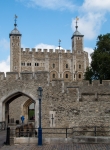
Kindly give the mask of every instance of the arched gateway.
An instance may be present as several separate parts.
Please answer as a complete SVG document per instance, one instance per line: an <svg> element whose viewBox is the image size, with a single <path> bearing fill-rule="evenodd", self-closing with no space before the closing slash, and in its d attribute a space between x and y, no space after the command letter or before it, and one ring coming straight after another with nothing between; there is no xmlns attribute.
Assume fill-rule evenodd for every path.
<svg viewBox="0 0 110 150"><path fill-rule="evenodd" d="M5 121L6 121L6 124L9 123L10 119L11 121L13 118L15 123L18 119L20 123L20 118L23 114L25 117L25 123L27 123L29 118L28 119L26 110L32 102L35 106L35 112L34 116L35 120L35 126L38 127L38 123L39 117L38 119L39 110L39 106L38 99L37 90L39 86L39 79L42 78L41 86L44 87L44 83L47 83L47 81L44 82L43 75L47 76L47 73L44 73L44 75L40 72L35 74L31 73L21 73L19 76L18 73L11 73L11 72L6 74L6 78L4 74L5 73L0 73L0 80L1 78L0 87L0 122ZM13 104L13 107L10 107L11 103ZM14 103L12 102L17 101ZM13 108L16 107L15 109Z"/></svg>

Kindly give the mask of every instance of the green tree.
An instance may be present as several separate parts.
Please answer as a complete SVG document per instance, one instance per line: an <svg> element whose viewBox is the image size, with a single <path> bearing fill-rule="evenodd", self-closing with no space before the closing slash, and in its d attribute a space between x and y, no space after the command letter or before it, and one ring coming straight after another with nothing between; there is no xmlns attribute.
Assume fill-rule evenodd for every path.
<svg viewBox="0 0 110 150"><path fill-rule="evenodd" d="M91 63L90 67L88 67L85 73L85 79L88 80L92 80L94 79L99 80L97 79L102 80L110 80L110 33L108 33L104 35L99 35L97 39L96 46L93 53L91 55L92 60Z"/></svg>

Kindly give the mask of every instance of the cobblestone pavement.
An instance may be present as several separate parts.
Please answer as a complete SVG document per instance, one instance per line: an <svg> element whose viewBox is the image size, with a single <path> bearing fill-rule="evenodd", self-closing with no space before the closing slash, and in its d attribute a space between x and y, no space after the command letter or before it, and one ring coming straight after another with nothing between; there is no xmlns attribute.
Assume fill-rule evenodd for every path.
<svg viewBox="0 0 110 150"><path fill-rule="evenodd" d="M48 145L39 146L35 145L28 145L30 146L26 145L22 145L8 146L3 146L0 150L110 150L110 144L52 144Z"/></svg>
<svg viewBox="0 0 110 150"><path fill-rule="evenodd" d="M6 130L2 131L0 131L0 149L3 145L3 144L6 140Z"/></svg>

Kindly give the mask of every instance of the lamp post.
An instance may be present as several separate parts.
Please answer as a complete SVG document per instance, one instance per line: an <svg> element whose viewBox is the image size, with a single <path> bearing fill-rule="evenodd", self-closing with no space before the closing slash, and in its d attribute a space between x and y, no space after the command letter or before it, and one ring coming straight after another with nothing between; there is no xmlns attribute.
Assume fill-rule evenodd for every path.
<svg viewBox="0 0 110 150"><path fill-rule="evenodd" d="M38 92L39 106L39 122L38 135L38 145L42 145L42 133L41 120L41 102L42 94L43 90L42 87L38 87L37 93Z"/></svg>

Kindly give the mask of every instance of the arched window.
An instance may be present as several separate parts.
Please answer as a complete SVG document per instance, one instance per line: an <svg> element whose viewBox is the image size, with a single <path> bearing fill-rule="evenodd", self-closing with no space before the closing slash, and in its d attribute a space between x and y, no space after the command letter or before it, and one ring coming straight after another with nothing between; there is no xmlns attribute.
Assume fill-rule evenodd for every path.
<svg viewBox="0 0 110 150"><path fill-rule="evenodd" d="M79 78L81 78L81 74L79 74Z"/></svg>
<svg viewBox="0 0 110 150"><path fill-rule="evenodd" d="M66 68L68 68L68 64L66 64Z"/></svg>
<svg viewBox="0 0 110 150"><path fill-rule="evenodd" d="M66 74L66 78L68 78L68 74Z"/></svg>
<svg viewBox="0 0 110 150"><path fill-rule="evenodd" d="M53 78L55 78L55 74L53 74Z"/></svg>
<svg viewBox="0 0 110 150"><path fill-rule="evenodd" d="M81 69L81 65L79 65L79 69Z"/></svg>
<svg viewBox="0 0 110 150"><path fill-rule="evenodd" d="M55 64L53 64L53 68L55 68Z"/></svg>

